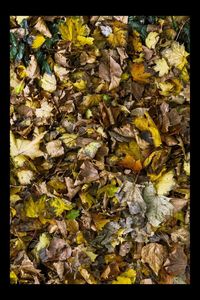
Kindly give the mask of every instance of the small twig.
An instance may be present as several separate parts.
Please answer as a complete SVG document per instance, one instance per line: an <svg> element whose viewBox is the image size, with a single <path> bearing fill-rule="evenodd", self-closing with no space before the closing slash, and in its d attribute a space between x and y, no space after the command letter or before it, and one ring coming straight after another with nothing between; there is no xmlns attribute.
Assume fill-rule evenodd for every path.
<svg viewBox="0 0 200 300"><path fill-rule="evenodd" d="M175 40L176 41L177 41L180 34L187 21L189 20L189 18L182 24L181 28L180 28Z"/></svg>

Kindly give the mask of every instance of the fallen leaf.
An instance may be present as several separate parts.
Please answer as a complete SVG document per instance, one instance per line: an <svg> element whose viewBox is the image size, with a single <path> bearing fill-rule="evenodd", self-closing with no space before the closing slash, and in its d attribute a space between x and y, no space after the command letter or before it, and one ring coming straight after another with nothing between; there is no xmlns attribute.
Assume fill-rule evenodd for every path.
<svg viewBox="0 0 200 300"><path fill-rule="evenodd" d="M57 86L56 81L55 75L51 74L53 75L47 74L49 73L44 73L44 74L41 80L41 87L46 91L51 93L55 91Z"/></svg>
<svg viewBox="0 0 200 300"><path fill-rule="evenodd" d="M34 39L32 44L32 48L35 49L37 49L41 47L45 41L45 39L43 35L37 35Z"/></svg>
<svg viewBox="0 0 200 300"><path fill-rule="evenodd" d="M99 178L98 172L96 168L94 167L92 163L86 160L81 166L80 169L81 169L76 180L74 184L76 186L85 183L87 183L98 180Z"/></svg>
<svg viewBox="0 0 200 300"><path fill-rule="evenodd" d="M20 170L22 171L18 171L17 174L18 179L21 185L26 185L30 184L34 177L34 173L30 170Z"/></svg>
<svg viewBox="0 0 200 300"><path fill-rule="evenodd" d="M45 22L42 18L43 17L39 17L35 26L34 26L36 30L40 32L40 33L49 38L53 37L52 36L52 35L47 26Z"/></svg>
<svg viewBox="0 0 200 300"><path fill-rule="evenodd" d="M157 64L152 68L157 72L159 72L159 77L161 77L165 75L166 73L167 75L169 71L169 67L165 59L163 58L161 59L155 60L155 64Z"/></svg>
<svg viewBox="0 0 200 300"><path fill-rule="evenodd" d="M131 73L134 81L135 80L136 82L143 83L149 83L149 77L153 76L149 73L146 73L145 70L145 68L143 64L141 63L133 63L131 69Z"/></svg>
<svg viewBox="0 0 200 300"><path fill-rule="evenodd" d="M167 252L164 246L160 244L156 243L150 243L148 244L142 248L141 255L143 264L144 263L148 263L148 264L157 276L158 276L160 270L167 256Z"/></svg>
<svg viewBox="0 0 200 300"><path fill-rule="evenodd" d="M187 60L186 58L189 54L189 53L185 51L185 46L182 44L181 46L178 42L174 41L173 41L170 48L169 47L165 49L162 51L162 55L168 62L170 66L174 66L181 70L182 70L185 65L187 64Z"/></svg>
<svg viewBox="0 0 200 300"><path fill-rule="evenodd" d="M111 81L109 86L109 90L111 90L119 86L119 84L121 80L122 69L121 68L119 64L110 56L110 75Z"/></svg>
<svg viewBox="0 0 200 300"><path fill-rule="evenodd" d="M158 33L156 32L150 32L145 40L146 46L150 49L155 49L155 47L160 38Z"/></svg>
<svg viewBox="0 0 200 300"><path fill-rule="evenodd" d="M150 223L151 224L156 227L158 226L169 217L172 215L173 211L173 205L169 202L170 198L164 196L160 196L156 195L156 192L154 187L152 183L149 183L144 189L143 194L144 200L146 203L147 207L147 211L146 215Z"/></svg>
<svg viewBox="0 0 200 300"><path fill-rule="evenodd" d="M170 171L162 175L155 184L156 190L158 195L168 195L171 190L175 187L176 183L175 179L174 178L174 174L173 170Z"/></svg>
<svg viewBox="0 0 200 300"><path fill-rule="evenodd" d="M49 201L51 207L53 207L54 211L56 216L60 216L63 212L67 210L67 211L72 209L73 207L72 203L64 199L60 198L56 197L58 198L51 199L50 202Z"/></svg>
<svg viewBox="0 0 200 300"><path fill-rule="evenodd" d="M184 252L184 248L179 245L177 245L174 250L170 253L168 258L167 259L164 264L165 270L166 270L168 274L175 276L184 274L185 273L185 269L187 265L187 257L185 253Z"/></svg>
<svg viewBox="0 0 200 300"><path fill-rule="evenodd" d="M54 115L52 114L53 106L46 101L45 101L41 103L41 108L37 108L35 111L36 116L41 118L45 118L46 119Z"/></svg>
<svg viewBox="0 0 200 300"><path fill-rule="evenodd" d="M121 276L117 276L117 280L112 281L112 284L134 284L136 279L136 271L132 269L129 269L124 272L119 275Z"/></svg>
<svg viewBox="0 0 200 300"><path fill-rule="evenodd" d="M62 142L59 140L53 140L55 141L48 142L46 145L47 153L52 157L58 157L64 154L64 149L62 145Z"/></svg>

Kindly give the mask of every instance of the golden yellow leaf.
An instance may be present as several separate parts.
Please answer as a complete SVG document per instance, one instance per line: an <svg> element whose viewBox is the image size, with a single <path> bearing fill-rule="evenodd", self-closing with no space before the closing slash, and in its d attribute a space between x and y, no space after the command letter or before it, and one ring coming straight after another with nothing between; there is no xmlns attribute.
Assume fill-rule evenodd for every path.
<svg viewBox="0 0 200 300"><path fill-rule="evenodd" d="M79 47L87 44L88 45L92 45L93 43L94 38L88 37L90 31L89 27L85 24L84 25L83 17L67 17L66 20L66 22L62 24L60 24L59 29L63 40L69 41L73 43L74 45Z"/></svg>
<svg viewBox="0 0 200 300"><path fill-rule="evenodd" d="M114 25L113 28L113 33L110 34L107 39L110 44L114 47L124 47L126 45L127 41L127 30L124 29Z"/></svg>
<svg viewBox="0 0 200 300"><path fill-rule="evenodd" d="M162 144L160 135L158 130L154 122L148 113L149 112L145 112L144 115L145 116L140 116L136 118L133 120L133 124L139 129L142 131L150 131L152 135L153 140L155 147L159 147Z"/></svg>
<svg viewBox="0 0 200 300"><path fill-rule="evenodd" d="M45 41L45 39L43 35L37 35L33 41L32 46L33 49L37 49L40 48Z"/></svg>
<svg viewBox="0 0 200 300"><path fill-rule="evenodd" d="M143 51L142 44L140 37L140 35L135 29L133 32L133 40L132 40L134 51L138 52L142 52Z"/></svg>
<svg viewBox="0 0 200 300"><path fill-rule="evenodd" d="M82 78L81 80L79 80L72 84L77 88L77 89L81 91L86 89L86 80L85 82Z"/></svg>
<svg viewBox="0 0 200 300"><path fill-rule="evenodd" d="M18 280L18 278L14 271L11 271L10 274L10 283L13 284L17 284Z"/></svg>
<svg viewBox="0 0 200 300"><path fill-rule="evenodd" d="M80 230L77 234L76 239L76 241L78 245L81 244L85 243L86 241L83 236L83 234Z"/></svg>
<svg viewBox="0 0 200 300"><path fill-rule="evenodd" d="M145 68L143 64L141 63L133 63L131 69L131 73L134 81L141 83L149 83L149 77L153 76L149 73L146 73L145 70Z"/></svg>
<svg viewBox="0 0 200 300"><path fill-rule="evenodd" d="M168 96L172 91L174 87L174 85L172 83L168 82L160 82L159 84L158 82L158 87L159 87L161 91L159 91L160 94L164 96Z"/></svg>
<svg viewBox="0 0 200 300"><path fill-rule="evenodd" d="M102 230L105 225L109 222L111 221L98 214L93 214L93 219L95 226L98 231Z"/></svg>
<svg viewBox="0 0 200 300"><path fill-rule="evenodd" d="M159 34L156 32L150 32L145 40L146 46L150 49L155 49L155 47L159 39Z"/></svg>
<svg viewBox="0 0 200 300"><path fill-rule="evenodd" d="M45 212L46 208L46 197L42 196L39 200L35 201L30 197L25 203L25 215L30 218L36 218L40 216Z"/></svg>
<svg viewBox="0 0 200 300"><path fill-rule="evenodd" d="M124 272L118 276L117 275L117 280L112 281L112 284L134 284L136 279L136 271L132 269L129 268L129 269Z"/></svg>
<svg viewBox="0 0 200 300"><path fill-rule="evenodd" d="M155 61L155 65L156 64L153 68L156 72L159 72L159 77L161 77L166 74L168 74L169 70L169 67L165 59L163 58L161 59L159 59Z"/></svg>
<svg viewBox="0 0 200 300"><path fill-rule="evenodd" d="M79 195L80 198L82 203L85 204L87 204L88 208L89 208L93 205L94 201L94 199L90 194L86 192L85 194L85 192L81 192Z"/></svg>
<svg viewBox="0 0 200 300"><path fill-rule="evenodd" d="M79 267L79 271L82 276L88 284L95 284L97 283L95 279L86 269L81 266Z"/></svg>
<svg viewBox="0 0 200 300"><path fill-rule="evenodd" d="M39 242L37 243L35 248L37 252L38 252L43 249L49 246L50 242L49 238L47 234L48 233L42 233L39 238Z"/></svg>
<svg viewBox="0 0 200 300"><path fill-rule="evenodd" d="M121 160L120 160L118 164L123 167L125 168L132 169L132 170L137 172L141 170L142 169L142 165L140 160L135 160L134 157L128 154Z"/></svg>

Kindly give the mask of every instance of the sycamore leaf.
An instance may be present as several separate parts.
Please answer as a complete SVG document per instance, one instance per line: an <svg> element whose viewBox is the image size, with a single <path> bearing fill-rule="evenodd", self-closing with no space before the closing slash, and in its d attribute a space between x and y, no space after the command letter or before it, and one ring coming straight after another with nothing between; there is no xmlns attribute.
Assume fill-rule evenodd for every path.
<svg viewBox="0 0 200 300"><path fill-rule="evenodd" d="M166 74L168 74L169 70L169 67L165 59L163 58L161 59L159 59L155 61L155 65L156 64L153 68L156 72L159 72L159 77L161 77Z"/></svg>
<svg viewBox="0 0 200 300"><path fill-rule="evenodd" d="M173 170L171 170L163 175L159 178L155 185L157 192L158 195L168 195L168 194L173 188L176 184L176 182L174 178L174 174Z"/></svg>
<svg viewBox="0 0 200 300"><path fill-rule="evenodd" d="M46 73L45 72L41 80L41 86L44 90L49 92L51 93L55 91L56 89L56 79L54 74L50 74Z"/></svg>
<svg viewBox="0 0 200 300"><path fill-rule="evenodd" d="M33 179L34 175L32 171L30 170L20 170L22 171L18 171L17 174L18 179L21 185L26 185L30 184Z"/></svg>
<svg viewBox="0 0 200 300"><path fill-rule="evenodd" d="M112 284L134 284L136 279L136 271L133 269L127 269L126 271L120 274L120 276L117 276L117 279L113 281L112 280Z"/></svg>
<svg viewBox="0 0 200 300"><path fill-rule="evenodd" d="M150 243L143 247L141 252L142 262L146 263L150 264L149 265L156 275L158 275L159 271L161 268L167 256L167 252L164 246L160 244L156 243Z"/></svg>
<svg viewBox="0 0 200 300"><path fill-rule="evenodd" d="M187 64L187 60L186 58L189 54L189 53L185 51L185 47L183 43L181 46L178 42L174 41L173 41L170 48L167 48L162 51L162 55L168 62L170 66L174 66L181 70L182 70L185 65Z"/></svg>
<svg viewBox="0 0 200 300"><path fill-rule="evenodd" d="M148 113L149 112L145 112L144 115L145 116L140 116L136 118L133 120L133 124L139 129L142 131L150 131L152 135L153 140L155 147L159 147L162 143L160 135L158 130L154 122Z"/></svg>
<svg viewBox="0 0 200 300"><path fill-rule="evenodd" d="M51 199L49 203L50 203L50 206L54 208L54 211L56 216L60 216L63 212L67 210L71 210L73 207L72 203L68 201L61 198L57 198L59 197L52 199Z"/></svg>
<svg viewBox="0 0 200 300"><path fill-rule="evenodd" d="M40 48L45 41L45 39L43 35L37 35L34 39L32 44L32 48L35 49L36 49Z"/></svg>
<svg viewBox="0 0 200 300"><path fill-rule="evenodd" d="M146 38L145 40L146 46L150 49L155 49L155 47L159 39L159 34L156 32L150 32Z"/></svg>
<svg viewBox="0 0 200 300"><path fill-rule="evenodd" d="M156 227L158 226L170 216L172 216L173 212L173 205L169 202L170 198L164 196L160 196L156 195L156 192L154 187L152 183L148 183L144 189L143 194L144 201L146 202L147 206L147 211L146 215L150 224Z"/></svg>
<svg viewBox="0 0 200 300"><path fill-rule="evenodd" d="M145 70L144 64L140 63L133 63L131 69L131 73L134 81L141 83L149 83L149 77L153 76L149 73L146 73Z"/></svg>
<svg viewBox="0 0 200 300"><path fill-rule="evenodd" d="M10 133L10 151L11 157L14 157L22 154L31 158L32 159L43 155L43 153L39 148L40 143L46 133L47 132L44 132L40 134L35 138L32 141L28 140L19 139L15 139L14 135L11 131Z"/></svg>

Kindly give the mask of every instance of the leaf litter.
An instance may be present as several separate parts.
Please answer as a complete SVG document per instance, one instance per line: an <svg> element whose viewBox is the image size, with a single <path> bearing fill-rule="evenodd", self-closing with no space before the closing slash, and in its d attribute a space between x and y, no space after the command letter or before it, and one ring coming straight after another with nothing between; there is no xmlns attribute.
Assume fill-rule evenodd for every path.
<svg viewBox="0 0 200 300"><path fill-rule="evenodd" d="M189 33L190 19L186 16L10 16L10 25L10 183L10 283L18 284L190 284L190 101L190 37Z"/></svg>

